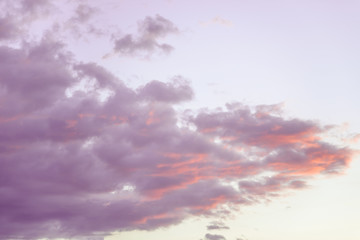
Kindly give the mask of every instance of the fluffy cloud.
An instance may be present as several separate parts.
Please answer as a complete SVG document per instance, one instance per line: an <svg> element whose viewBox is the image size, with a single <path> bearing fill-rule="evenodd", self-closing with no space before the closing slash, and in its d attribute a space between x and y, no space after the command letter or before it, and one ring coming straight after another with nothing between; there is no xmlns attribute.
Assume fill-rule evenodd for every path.
<svg viewBox="0 0 360 240"><path fill-rule="evenodd" d="M130 34L128 34L120 38L115 40L115 44L114 48L115 52L125 55L151 54L155 51L158 51L164 53L168 53L172 51L173 47L166 43L159 43L158 39L165 37L170 34L177 33L178 31L177 27L173 23L167 19L157 14L156 17L146 17L143 21L139 22L138 27L138 36L136 37Z"/></svg>
<svg viewBox="0 0 360 240"><path fill-rule="evenodd" d="M192 100L193 92L188 82L179 76L167 83L152 81L134 90L96 63L81 63L74 60L61 43L46 38L36 43L25 43L20 47L1 45L0 53L0 239L76 238L100 239L114 231L141 229L150 230L179 223L186 218L194 216L219 216L240 205L256 203L286 191L303 189L311 178L321 174L341 173L351 160L352 150L328 143L320 135L327 130L316 122L299 119L285 119L278 114L278 106L260 106L253 108L239 104L228 104L225 110L205 110L188 114L182 127L178 125L179 115L174 106L180 102ZM145 38L157 46L156 39L176 30L168 20L158 17L145 19L140 25L141 36L136 44L140 44ZM207 239L225 239L220 235L206 234ZM225 228L223 224L216 223L207 228Z"/></svg>
<svg viewBox="0 0 360 240"><path fill-rule="evenodd" d="M136 90L129 88L103 68L93 63L76 63L64 54L60 44L44 40L36 45L19 49L3 46L0 50L1 59L0 106L0 167L1 185L0 189L2 212L0 237L5 238L25 238L87 236L105 235L114 230L149 229L175 224L192 215L217 214L222 205L250 204L289 189L300 189L306 186L306 181L316 174L327 174L341 171L351 159L351 150L326 143L318 136L324 129L314 122L297 119L284 119L269 112L251 111L250 107L229 105L227 110L196 113L187 120L196 126L196 130L178 127L176 112L173 105L180 101L190 100L193 94L190 86L179 77L168 83L153 81ZM100 99L100 92L105 89L111 92L105 101ZM263 179L255 177L265 172L270 172L274 175ZM80 89L75 86L84 81L91 85ZM237 182L238 186L232 186L230 182ZM77 89L68 95L69 89Z"/></svg>

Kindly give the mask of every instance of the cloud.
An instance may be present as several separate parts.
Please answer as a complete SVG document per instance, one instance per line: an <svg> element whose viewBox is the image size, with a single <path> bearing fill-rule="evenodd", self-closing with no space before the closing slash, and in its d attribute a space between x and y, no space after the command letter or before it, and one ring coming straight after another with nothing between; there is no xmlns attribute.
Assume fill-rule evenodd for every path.
<svg viewBox="0 0 360 240"><path fill-rule="evenodd" d="M274 116L271 112L260 110L263 108L258 108L254 114L248 106L244 106L239 103L227 104L227 111L209 112L205 112L198 115L193 121L199 130L208 135L217 136L221 137L224 142L231 144L237 145L240 147L244 145L254 145L266 148L274 148L285 147L290 145L305 144L312 142L317 133L321 132L318 126L312 122L295 119L288 120L284 119L279 116Z"/></svg>
<svg viewBox="0 0 360 240"><path fill-rule="evenodd" d="M215 234L206 234L205 237L206 240L226 240L226 238L224 236Z"/></svg>
<svg viewBox="0 0 360 240"><path fill-rule="evenodd" d="M166 83L156 80L134 89L127 86L122 81L102 67L94 63L78 62L66 49L64 44L45 37L40 42L25 42L17 47L5 45L0 46L0 208L0 239L74 238L79 239L100 239L112 232L139 229L151 230L176 224L191 216L207 216L216 217L230 214L231 210L243 205L254 204L285 192L303 189L311 179L319 175L331 175L343 172L351 160L353 151L327 142L321 136L327 130L317 123L309 120L283 118L278 114L280 106L275 105L252 107L237 103L227 104L225 109L193 111L184 116L174 108L179 102L192 100L194 93L189 83L179 76ZM152 41L174 30L168 20L158 17L145 19L140 25L140 33ZM214 222L208 229L227 229L220 222ZM207 239L226 239L220 235L206 234ZM184 122L183 127L178 124L180 117Z"/></svg>
<svg viewBox="0 0 360 240"><path fill-rule="evenodd" d="M259 179L243 180L239 182L239 188L243 194L245 196L255 201L258 200L266 199L267 196L272 197L278 196L278 193L287 189L301 189L307 186L304 176L302 180L298 180L299 178L293 178L288 176L284 176L281 174L270 177L263 177Z"/></svg>
<svg viewBox="0 0 360 240"><path fill-rule="evenodd" d="M144 86L139 89L139 95L144 98L148 100L157 101L168 102L178 102L182 101L191 100L194 94L193 91L187 82L180 77L175 77L171 83L164 83L160 81L155 80L148 83Z"/></svg>
<svg viewBox="0 0 360 240"><path fill-rule="evenodd" d="M13 18L11 17L3 17L1 18L0 19L0 40L5 40L14 38L18 34L19 30L17 27L15 22Z"/></svg>
<svg viewBox="0 0 360 240"><path fill-rule="evenodd" d="M96 17L100 11L99 9L83 3L80 3L75 7L73 16L66 21L63 26L62 32L68 30L78 39L86 38L92 35L98 36L98 37L105 34L106 30L98 24Z"/></svg>
<svg viewBox="0 0 360 240"><path fill-rule="evenodd" d="M141 55L145 54L150 55L155 52L170 53L174 48L170 45L166 43L159 43L158 40L167 36L167 35L177 33L178 31L177 27L173 23L167 19L159 15L154 16L156 17L146 17L143 21L139 22L138 27L138 36L134 37L132 34L128 34L120 38L115 40L114 51L123 55Z"/></svg>
<svg viewBox="0 0 360 240"><path fill-rule="evenodd" d="M50 3L49 2L48 0L22 0L21 3L23 11L28 11L33 12L37 11Z"/></svg>
<svg viewBox="0 0 360 240"><path fill-rule="evenodd" d="M0 41L12 41L17 39L22 36L20 35L25 34L26 30L30 23L37 19L41 15L45 15L49 8L50 4L48 0L18 0L12 1L8 0L4 0L0 2Z"/></svg>
<svg viewBox="0 0 360 240"><path fill-rule="evenodd" d="M83 23L89 21L93 16L93 15L97 13L97 9L90 6L83 4L79 4L77 7L75 12L76 14L72 19L73 21L77 21Z"/></svg>
<svg viewBox="0 0 360 240"><path fill-rule="evenodd" d="M213 25L215 24L217 25L228 26L232 26L233 24L232 22L228 20L218 16L215 17L209 21L203 21L199 23L203 26Z"/></svg>
<svg viewBox="0 0 360 240"><path fill-rule="evenodd" d="M177 123L178 117L173 105L180 101L190 100L193 94L190 85L179 77L168 83L153 81L135 90L128 87L105 69L93 63L78 63L65 54L61 44L46 39L37 44L31 44L19 49L4 46L0 48L2 80L0 84L0 145L1 205L6 206L2 211L0 237L5 238L26 238L84 236L106 235L115 230L152 229L179 223L185 218L195 215L220 215L222 206L250 204L291 189L301 189L312 176L340 172L347 166L353 151L326 143L317 135L324 130L314 122L297 119L284 119L269 112L252 112L250 108L242 105L228 105L228 110L200 112L189 117L188 124L196 125L196 130L178 127ZM100 99L101 91L107 90L111 92L105 101ZM262 179L257 176L265 172L272 172L274 176ZM208 229L227 229L222 224L212 224ZM207 239L222 239L218 236L209 234ZM238 187L226 183L231 182L238 182ZM81 83L89 87L75 88ZM220 138L222 142L216 142L213 138Z"/></svg>
<svg viewBox="0 0 360 240"><path fill-rule="evenodd" d="M207 230L224 230L231 229L222 222L218 221L213 221L215 222L211 222L210 225L207 226Z"/></svg>

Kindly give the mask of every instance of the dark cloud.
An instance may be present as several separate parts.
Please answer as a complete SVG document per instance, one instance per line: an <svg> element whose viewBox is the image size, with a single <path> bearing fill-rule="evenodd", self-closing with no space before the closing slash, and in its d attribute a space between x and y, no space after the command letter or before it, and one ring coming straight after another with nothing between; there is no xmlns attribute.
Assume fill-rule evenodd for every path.
<svg viewBox="0 0 360 240"><path fill-rule="evenodd" d="M226 238L224 236L215 234L209 234L209 233L205 235L205 240L226 240Z"/></svg>
<svg viewBox="0 0 360 240"><path fill-rule="evenodd" d="M231 229L222 222L218 221L213 221L215 222L211 222L210 225L207 226L207 230L224 230Z"/></svg>
<svg viewBox="0 0 360 240"><path fill-rule="evenodd" d="M124 36L116 40L115 41L114 51L119 53L123 55L151 55L153 52L158 51L163 53L167 53L171 52L174 48L170 45L165 43L159 43L158 40L165 37L170 34L177 33L178 31L177 27L170 21L166 19L159 15L154 16L156 17L146 17L143 21L139 22L138 27L138 36L136 37L130 34Z"/></svg>

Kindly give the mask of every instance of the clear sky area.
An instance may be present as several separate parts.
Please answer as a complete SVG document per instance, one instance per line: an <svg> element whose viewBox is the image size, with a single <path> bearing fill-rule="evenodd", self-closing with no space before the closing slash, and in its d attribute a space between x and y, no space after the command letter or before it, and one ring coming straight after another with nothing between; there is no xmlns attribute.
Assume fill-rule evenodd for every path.
<svg viewBox="0 0 360 240"><path fill-rule="evenodd" d="M358 240L360 216L360 104L360 0L222 0L0 0L0 240L302 240Z"/></svg>

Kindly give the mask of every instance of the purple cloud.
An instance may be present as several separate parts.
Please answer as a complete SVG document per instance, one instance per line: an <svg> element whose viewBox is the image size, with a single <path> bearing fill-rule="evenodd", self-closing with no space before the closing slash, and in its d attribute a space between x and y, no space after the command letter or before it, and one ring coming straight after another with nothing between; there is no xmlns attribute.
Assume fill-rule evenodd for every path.
<svg viewBox="0 0 360 240"><path fill-rule="evenodd" d="M77 6L75 13L76 15L70 20L76 21L82 23L89 21L97 11L95 8L89 6L84 4L81 4Z"/></svg>
<svg viewBox="0 0 360 240"><path fill-rule="evenodd" d="M106 30L100 25L95 17L98 15L99 11L98 9L87 4L81 3L75 7L73 16L66 21L62 26L62 31L66 31L70 30L70 33L74 35L77 40L86 38L88 42L87 36L96 36L98 37L105 34Z"/></svg>
<svg viewBox="0 0 360 240"><path fill-rule="evenodd" d="M4 17L0 17L0 40L5 40L12 39L17 36L17 35L19 32L19 30L16 25L15 21L12 17L8 16Z"/></svg>
<svg viewBox="0 0 360 240"><path fill-rule="evenodd" d="M22 0L21 2L22 8L24 12L30 11L31 12L37 11L50 3L49 2L48 0Z"/></svg>
<svg viewBox="0 0 360 240"><path fill-rule="evenodd" d="M170 21L159 15L156 15L156 17L146 17L143 21L139 22L138 27L138 36L136 37L130 34L128 34L116 40L115 41L114 51L124 55L138 55L147 54L151 55L153 52L158 51L164 53L169 53L173 50L172 46L166 43L159 43L158 39L166 37L167 35L177 33L178 31L177 27Z"/></svg>
<svg viewBox="0 0 360 240"><path fill-rule="evenodd" d="M129 87L102 67L94 63L77 62L64 48L63 44L46 39L36 43L24 43L22 47L0 46L0 224L0 239L76 238L100 239L114 231L141 229L151 230L176 224L191 216L222 216L230 213L225 206L235 208L241 205L252 204L280 195L285 191L298 190L307 186L307 182L318 175L340 173L349 165L353 150L328 143L320 135L327 130L316 122L299 119L286 119L278 115L278 106L259 106L255 109L239 104L228 104L225 110L206 110L190 114L184 119L186 128L178 126L179 115L174 106L179 102L191 100L194 94L188 82L179 76L167 83L155 80L135 89ZM152 51L158 47L157 39L177 30L172 23L158 15L156 18L147 18L139 24L140 37L128 45L120 45L119 49L132 54L140 50ZM222 235L206 234L206 239L225 239ZM217 222L207 229L227 229ZM42 1L31 1L29 8Z"/></svg>
<svg viewBox="0 0 360 240"><path fill-rule="evenodd" d="M46 12L50 4L48 0L4 0L0 2L0 41L12 41L19 40L19 37L26 32L26 28L28 27L29 23L33 22L38 16Z"/></svg>
<svg viewBox="0 0 360 240"><path fill-rule="evenodd" d="M191 215L218 215L223 205L252 204L290 189L302 189L313 175L340 172L350 162L352 151L323 142L318 135L324 129L313 122L298 119L286 120L270 113L253 112L247 107L232 108L226 111L201 112L189 118L189 124L195 124L197 131L177 127L177 114L172 105L178 102L191 99L193 93L187 82L180 79L167 83L153 81L136 90L129 88L113 75L94 63L76 63L63 52L60 44L44 40L35 46L19 49L3 46L0 50L1 59L0 106L0 174L1 178L0 199L2 209L0 237L6 238L34 239L44 237L104 236L115 230L152 229L178 223ZM67 90L86 80L94 83L93 87L74 91L71 96L67 94ZM106 89L112 92L104 102L99 99L99 91ZM259 180L256 175L270 170L275 176ZM225 183L238 182L238 188ZM214 137L221 139L221 143L213 141ZM217 236L209 235L210 239Z"/></svg>
<svg viewBox="0 0 360 240"><path fill-rule="evenodd" d="M160 81L152 81L148 83L144 86L138 89L139 95L145 99L155 101L172 103L170 102L178 102L182 101L191 100L194 94L193 91L186 81L180 77L175 77L171 83L164 83Z"/></svg>

